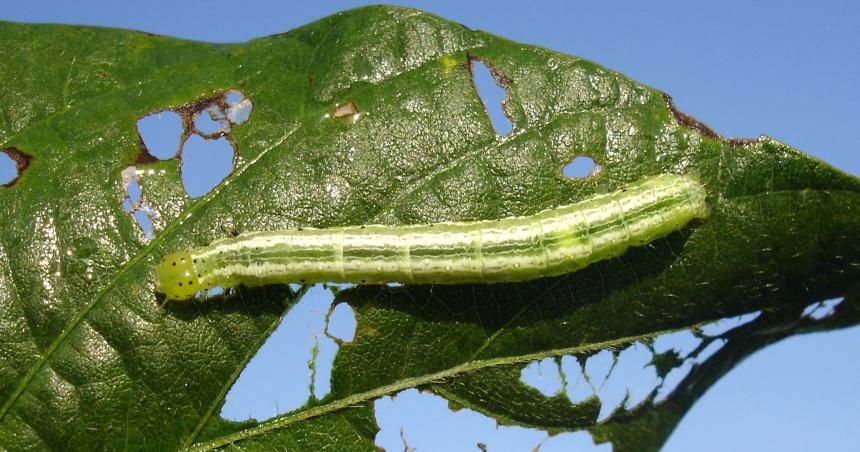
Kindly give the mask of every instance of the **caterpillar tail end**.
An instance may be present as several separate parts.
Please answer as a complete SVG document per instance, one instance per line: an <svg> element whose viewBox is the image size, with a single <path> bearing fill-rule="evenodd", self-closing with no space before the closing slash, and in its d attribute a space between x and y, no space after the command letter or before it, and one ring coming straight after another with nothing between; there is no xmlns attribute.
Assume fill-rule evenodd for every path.
<svg viewBox="0 0 860 452"><path fill-rule="evenodd" d="M190 252L186 251L180 251L165 256L157 266L156 275L156 283L157 291L166 295L167 300L173 300L182 301L192 299L200 289L199 281L195 272Z"/></svg>

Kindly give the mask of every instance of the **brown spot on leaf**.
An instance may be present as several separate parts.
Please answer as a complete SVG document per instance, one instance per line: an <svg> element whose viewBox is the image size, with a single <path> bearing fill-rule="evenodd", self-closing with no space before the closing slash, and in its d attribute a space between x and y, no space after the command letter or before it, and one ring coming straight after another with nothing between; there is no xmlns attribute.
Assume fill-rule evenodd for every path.
<svg viewBox="0 0 860 452"><path fill-rule="evenodd" d="M149 152L139 135L138 136L138 143L141 150L134 164L135 165L148 164L153 163L159 160L151 154Z"/></svg>
<svg viewBox="0 0 860 452"><path fill-rule="evenodd" d="M337 105L332 112L332 117L336 118L340 118L349 117L360 112L356 105L352 102L348 102L341 105Z"/></svg>
<svg viewBox="0 0 860 452"><path fill-rule="evenodd" d="M726 139L704 123L697 119L687 114L680 111L674 103L671 96L666 93L662 93L668 107L677 121L681 124L689 128L693 129L710 138L719 141L723 141L734 147L740 147L749 145L758 141L756 139L736 138Z"/></svg>

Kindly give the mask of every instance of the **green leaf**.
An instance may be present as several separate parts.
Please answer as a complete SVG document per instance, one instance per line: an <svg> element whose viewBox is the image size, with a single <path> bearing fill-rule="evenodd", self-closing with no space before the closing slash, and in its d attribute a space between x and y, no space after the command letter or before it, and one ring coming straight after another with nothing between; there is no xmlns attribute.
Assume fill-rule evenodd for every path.
<svg viewBox="0 0 860 452"><path fill-rule="evenodd" d="M341 13L284 34L235 45L195 43L130 31L66 26L0 23L0 147L30 161L18 180L0 191L0 440L7 449L210 448L226 444L263 449L373 450L376 427L371 403L380 396L419 386L504 422L559 432L587 428L598 441L611 441L620 449L657 449L698 395L743 357L772 341L809 330L834 328L858 323L856 293L860 276L860 181L770 138L729 142L674 108L668 96L590 62L478 32L414 10L376 6ZM341 345L332 374L332 392L324 399L264 423L233 423L217 416L225 395L241 370L301 294L279 286L238 290L232 295L200 303L161 305L152 282L153 266L163 254L242 231L371 223L389 224L484 219L531 213L659 172L697 173L708 188L712 219L573 274L522 284L434 287L359 287L341 292L337 300L351 304L359 324L354 341ZM653 399L595 425L598 399L572 404L562 396L544 397L519 381L519 371L532 360L622 348L673 331L761 309L758 320L727 333L725 347L698 366L663 403ZM209 194L191 201L182 191L178 160L156 161L143 149L134 127L139 117L170 108L187 116L231 89L240 89L255 105L249 121L229 133L239 155L235 171ZM510 136L497 137L471 82L470 63L475 58L490 65L509 92L506 108L514 127ZM125 196L121 173L132 165L140 175L144 198L156 212L155 237L149 240L119 204ZM604 167L599 177L566 180L561 168L576 155L588 155ZM808 303L835 297L847 297L835 314L817 321L799 314ZM362 112L356 119L332 117L335 105L351 102ZM662 373L683 362L656 356Z"/></svg>

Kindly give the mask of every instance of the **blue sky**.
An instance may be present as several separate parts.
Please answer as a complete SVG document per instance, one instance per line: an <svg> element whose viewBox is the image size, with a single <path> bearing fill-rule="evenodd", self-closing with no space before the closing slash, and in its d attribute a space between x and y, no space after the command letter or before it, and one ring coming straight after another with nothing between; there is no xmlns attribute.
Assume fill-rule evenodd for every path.
<svg viewBox="0 0 860 452"><path fill-rule="evenodd" d="M391 3L420 8L465 25L519 41L587 58L671 94L679 108L729 137L756 137L764 133L856 175L860 174L860 92L856 78L860 70L860 5L850 1L792 2L766 1L730 1L693 4L679 1L628 2L543 1L524 9L521 2L487 1L454 2L404 1ZM755 354L715 385L693 408L670 439L666 450L850 450L857 446L850 434L858 420L860 365L845 356L860 348L860 327L842 331L792 338ZM0 19L30 22L49 22L114 26L203 41L236 42L285 31L335 12L372 2L346 1L310 2L253 1L241 2L197 1L170 2L154 0L145 2L47 1L7 2L0 11ZM333 344L323 333L318 313L327 309L327 294L317 290L309 300L269 342L259 358L239 380L249 386L227 400L236 418L257 409L236 400L257 401L262 413L275 411L270 387L307 387L310 375L277 363L307 361L301 353L286 358L283 354L295 341L319 344L322 362L335 352ZM506 450L528 450L535 445L532 432L518 431L498 443ZM421 418L404 428L411 446L430 451L442 446L417 444L424 435L416 431L432 421ZM405 394L400 410L426 415L434 412L414 394ZM449 424L484 435L492 435L495 427L481 427L483 420L448 420ZM583 438L552 438L542 450L564 450ZM469 431L466 436L450 435L465 442L450 450L476 450ZM319 369L314 390L321 394L326 390L325 369ZM277 395L280 412L293 408L294 400ZM376 407L381 412L389 409L386 401Z"/></svg>

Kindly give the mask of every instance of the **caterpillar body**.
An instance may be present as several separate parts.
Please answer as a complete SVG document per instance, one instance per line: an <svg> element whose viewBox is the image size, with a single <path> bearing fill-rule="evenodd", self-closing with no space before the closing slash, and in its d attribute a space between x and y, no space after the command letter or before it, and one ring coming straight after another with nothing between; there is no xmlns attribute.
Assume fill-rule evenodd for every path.
<svg viewBox="0 0 860 452"><path fill-rule="evenodd" d="M217 286L228 288L242 284L250 286L277 283L302 283L329 282L377 284L392 282L423 284L487 283L524 281L576 271L594 262L620 255L630 246L641 246L683 227L693 219L706 219L709 214L705 189L695 177L665 174L643 178L614 192L596 195L579 202L545 210L529 216L509 217L496 220L394 226L376 225L337 227L322 229L311 228L247 233L213 242L207 246L168 254L157 266L156 288L170 300L188 300L197 293Z"/></svg>

